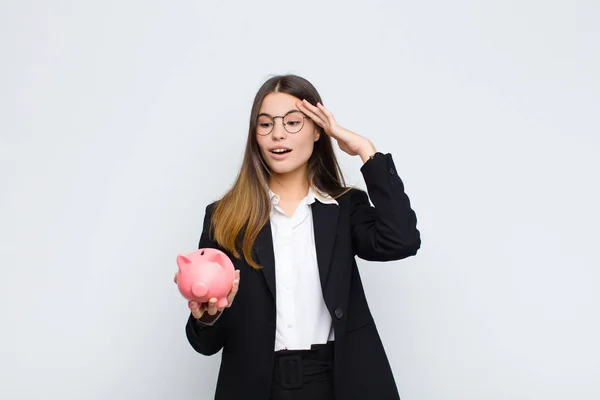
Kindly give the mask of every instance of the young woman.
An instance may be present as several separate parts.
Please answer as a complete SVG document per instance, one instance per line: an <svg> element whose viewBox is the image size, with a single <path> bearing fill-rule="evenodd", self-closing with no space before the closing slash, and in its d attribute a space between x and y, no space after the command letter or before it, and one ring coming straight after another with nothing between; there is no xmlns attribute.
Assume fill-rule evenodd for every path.
<svg viewBox="0 0 600 400"><path fill-rule="evenodd" d="M366 300L355 258L374 261L399 260L416 254L421 242L416 217L390 154L378 153L369 140L338 125L332 113L325 108L317 91L307 80L293 74L268 79L257 92L251 112L249 132L241 171L231 189L218 201L207 206L199 248L219 248L234 261L236 275L226 308L217 308L215 298L205 304L190 303L191 313L186 326L187 338L194 349L206 356L223 350L215 399L399 399L398 393L389 363ZM346 154L363 159L361 170L368 192L346 187L332 147L332 137Z"/></svg>

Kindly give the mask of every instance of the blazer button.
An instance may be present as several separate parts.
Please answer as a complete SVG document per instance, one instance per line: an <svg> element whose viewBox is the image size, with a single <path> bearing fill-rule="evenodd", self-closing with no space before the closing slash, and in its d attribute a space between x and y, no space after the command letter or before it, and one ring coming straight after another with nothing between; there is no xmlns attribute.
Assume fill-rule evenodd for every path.
<svg viewBox="0 0 600 400"><path fill-rule="evenodd" d="M339 319L341 319L343 317L344 313L342 309L340 308L336 308L334 312L336 317Z"/></svg>
<svg viewBox="0 0 600 400"><path fill-rule="evenodd" d="M390 169L390 173L391 175L395 175L396 173L395 169L393 167L391 168Z"/></svg>

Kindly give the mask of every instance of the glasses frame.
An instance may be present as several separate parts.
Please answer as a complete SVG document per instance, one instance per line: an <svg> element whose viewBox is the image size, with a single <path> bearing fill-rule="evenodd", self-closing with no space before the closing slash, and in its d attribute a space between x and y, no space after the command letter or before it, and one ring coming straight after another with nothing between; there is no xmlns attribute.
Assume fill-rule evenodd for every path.
<svg viewBox="0 0 600 400"><path fill-rule="evenodd" d="M275 126L275 122L276 118L282 118L282 124L286 132L290 134L295 134L299 132L303 129L304 125L304 119L309 118L308 116L304 115L301 111L297 110L292 110L281 116L271 116L264 113L259 115L258 117L265 116L269 117L274 122L269 132L265 133L258 133L259 124L257 120L256 134L260 136L265 136L270 135L273 131ZM290 132L287 127L287 124L283 122L285 117L293 113L298 113L302 115L302 125L298 131L294 132Z"/></svg>

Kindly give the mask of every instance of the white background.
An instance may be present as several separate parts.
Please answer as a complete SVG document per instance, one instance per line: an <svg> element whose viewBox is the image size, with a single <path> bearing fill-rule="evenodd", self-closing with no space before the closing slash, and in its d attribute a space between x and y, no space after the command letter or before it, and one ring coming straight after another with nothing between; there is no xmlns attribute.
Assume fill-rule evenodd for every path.
<svg viewBox="0 0 600 400"><path fill-rule="evenodd" d="M424 244L416 257L388 264L359 262L369 300L390 359L403 400L600 399L600 258L598 254L600 143L600 3L596 1L345 1L331 2L227 1L1 1L0 8L0 399L209 399L213 396L219 359L195 353L184 336L188 307L173 283L176 254L196 249L206 204L223 195L239 170L253 95L271 74L298 73L313 82L340 124L371 139L379 151L392 153L418 218ZM348 184L363 186L359 160L339 152Z"/></svg>

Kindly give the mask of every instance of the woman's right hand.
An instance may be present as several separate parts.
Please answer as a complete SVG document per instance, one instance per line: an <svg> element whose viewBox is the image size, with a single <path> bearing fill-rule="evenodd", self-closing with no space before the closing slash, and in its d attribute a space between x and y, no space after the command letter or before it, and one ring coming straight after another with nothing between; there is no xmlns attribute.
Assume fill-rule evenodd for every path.
<svg viewBox="0 0 600 400"><path fill-rule="evenodd" d="M217 298L212 298L207 302L199 304L195 301L189 301L188 305L194 318L199 319L204 316L206 320L206 314L210 316L205 322L209 322L214 319L217 315L225 309L230 307L238 291L240 279L240 271L236 269L234 279L232 283L232 288L227 296L228 304L223 307L217 307ZM176 272L174 279L175 284L177 284L177 274Z"/></svg>

